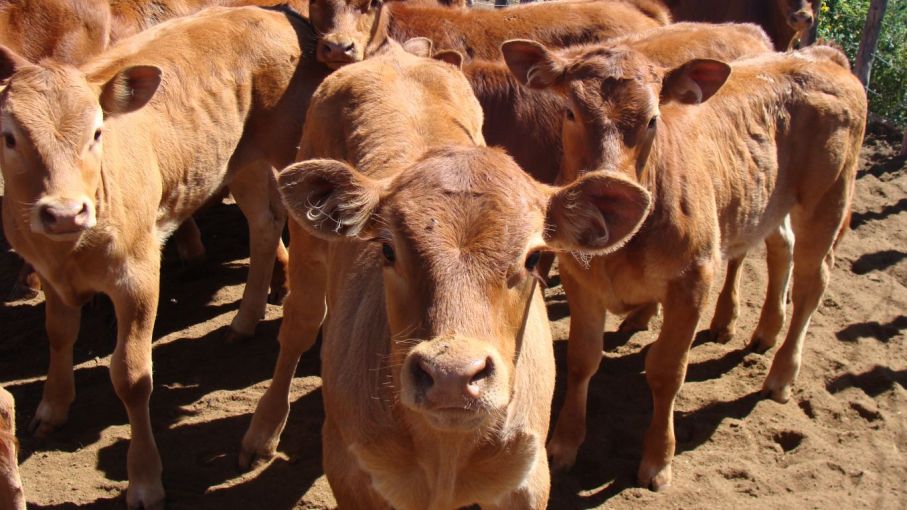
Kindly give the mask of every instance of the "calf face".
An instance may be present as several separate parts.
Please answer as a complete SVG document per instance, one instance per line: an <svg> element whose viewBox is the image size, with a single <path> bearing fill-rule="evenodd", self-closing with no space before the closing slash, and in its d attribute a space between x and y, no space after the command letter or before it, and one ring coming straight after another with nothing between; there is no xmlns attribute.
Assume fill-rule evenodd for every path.
<svg viewBox="0 0 907 510"><path fill-rule="evenodd" d="M803 32L811 28L815 20L820 4L818 0L777 0L777 8L779 12L783 14L788 25L796 32Z"/></svg>
<svg viewBox="0 0 907 510"><path fill-rule="evenodd" d="M27 219L31 230L57 240L74 240L96 224L95 194L101 175L104 123L113 117L139 109L151 99L160 82L160 69L148 66L129 67L104 80L91 79L73 67L50 63L40 66L31 65L4 48L0 48L0 79L7 79L13 72L17 73L0 97L0 134L3 138L0 159L7 192L18 213Z"/></svg>
<svg viewBox="0 0 907 510"><path fill-rule="evenodd" d="M607 48L578 48L556 53L535 42L515 40L506 42L502 47L506 62L519 81L533 88L550 88L560 93L566 100L563 127L564 161L562 167L562 179L569 183L586 171L607 170L639 178L648 159L658 128L660 106L670 102L696 104L706 100L717 92L731 72L728 65L717 60L695 59L673 69L664 69L654 64L641 54L625 47Z"/></svg>
<svg viewBox="0 0 907 510"><path fill-rule="evenodd" d="M310 0L309 16L320 36L317 48L316 59L334 69L347 64L362 60L369 41L376 14L381 4L379 0Z"/></svg>
<svg viewBox="0 0 907 510"><path fill-rule="evenodd" d="M18 452L18 443L15 436L15 418L14 401L12 395L4 389L0 388L0 508L14 510L22 510L26 509L24 496L18 470L17 456Z"/></svg>
<svg viewBox="0 0 907 510"><path fill-rule="evenodd" d="M392 340L389 363L399 402L420 421L435 429L466 431L498 422L512 398L515 361L519 355L521 334L542 248L604 254L615 249L636 231L649 209L649 193L620 175L600 172L589 175L565 189L551 188L534 182L504 153L488 148L445 147L431 152L393 179L371 180L344 163L330 160L313 160L290 166L280 177L281 192L295 219L315 235L329 239L352 235L372 242L374 256L382 258L386 311Z"/></svg>

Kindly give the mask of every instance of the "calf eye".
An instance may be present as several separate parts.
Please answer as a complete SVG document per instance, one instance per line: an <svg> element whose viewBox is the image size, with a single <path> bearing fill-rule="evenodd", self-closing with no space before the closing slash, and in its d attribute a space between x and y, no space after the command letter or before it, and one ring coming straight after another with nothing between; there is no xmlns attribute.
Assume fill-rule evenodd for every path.
<svg viewBox="0 0 907 510"><path fill-rule="evenodd" d="M571 109L567 108L564 113L565 113L565 117L570 121L574 121L575 119L574 113Z"/></svg>
<svg viewBox="0 0 907 510"><path fill-rule="evenodd" d="M94 141L96 142L100 141L101 135L101 130L100 128L96 130L94 134Z"/></svg>
<svg viewBox="0 0 907 510"><path fill-rule="evenodd" d="M371 0L369 5L370 9L378 9L381 5L381 0Z"/></svg>
<svg viewBox="0 0 907 510"><path fill-rule="evenodd" d="M658 116L653 116L648 123L647 129L650 130L655 129L657 122Z"/></svg>
<svg viewBox="0 0 907 510"><path fill-rule="evenodd" d="M382 243L382 253L387 262L392 264L395 262L396 258L393 248L387 243Z"/></svg>
<svg viewBox="0 0 907 510"><path fill-rule="evenodd" d="M4 138L5 144L8 149L14 149L16 145L16 141L14 136L13 135L9 133L4 133Z"/></svg>
<svg viewBox="0 0 907 510"><path fill-rule="evenodd" d="M529 254L526 259L524 265L527 271L531 272L535 271L540 259L541 251L536 251Z"/></svg>

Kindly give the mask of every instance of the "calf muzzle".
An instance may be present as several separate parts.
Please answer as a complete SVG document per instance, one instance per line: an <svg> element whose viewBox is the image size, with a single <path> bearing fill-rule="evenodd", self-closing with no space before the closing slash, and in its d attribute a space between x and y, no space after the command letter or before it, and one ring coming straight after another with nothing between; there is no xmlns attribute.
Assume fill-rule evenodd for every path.
<svg viewBox="0 0 907 510"><path fill-rule="evenodd" d="M53 236L70 236L77 235L85 230L94 226L95 222L94 208L90 201L85 198L78 199L58 198L42 198L35 206L36 216L33 220L33 231Z"/></svg>

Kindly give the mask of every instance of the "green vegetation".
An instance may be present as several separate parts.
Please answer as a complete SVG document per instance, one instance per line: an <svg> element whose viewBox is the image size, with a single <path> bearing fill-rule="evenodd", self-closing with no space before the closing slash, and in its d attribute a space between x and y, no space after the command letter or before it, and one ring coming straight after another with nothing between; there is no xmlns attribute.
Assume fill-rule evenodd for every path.
<svg viewBox="0 0 907 510"><path fill-rule="evenodd" d="M907 1L899 0L889 0L887 10L883 19L881 32L870 76L869 93L870 110L880 116L903 126L907 126ZM859 46L862 29L869 6L869 0L823 0L821 13L819 17L818 37L833 41L842 46L853 65Z"/></svg>

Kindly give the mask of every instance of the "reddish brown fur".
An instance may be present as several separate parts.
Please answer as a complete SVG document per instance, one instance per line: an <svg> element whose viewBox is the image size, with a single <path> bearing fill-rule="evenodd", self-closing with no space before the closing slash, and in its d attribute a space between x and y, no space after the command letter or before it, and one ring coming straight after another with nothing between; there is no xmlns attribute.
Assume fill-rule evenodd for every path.
<svg viewBox="0 0 907 510"><path fill-rule="evenodd" d="M15 404L12 395L4 389L0 387L0 508L7 510L25 510L25 498L19 474L17 457L18 453L18 442L15 435Z"/></svg>
<svg viewBox="0 0 907 510"><path fill-rule="evenodd" d="M763 27L778 51L787 50L801 38L815 22L820 10L820 0L663 0L669 8L674 19L678 21L694 21L720 23L727 22L746 22L755 23ZM791 19L796 14L801 18Z"/></svg>
<svg viewBox="0 0 907 510"><path fill-rule="evenodd" d="M110 29L109 6L106 0L0 0L0 44L12 49L29 61L36 62L44 58L52 58L59 62L78 65L107 47Z"/></svg>
<svg viewBox="0 0 907 510"><path fill-rule="evenodd" d="M313 59L315 32L302 18L283 12L253 8L219 9L162 24L120 44L78 69L58 64L29 65L2 51L3 60L18 69L0 98L0 123L6 142L0 149L5 188L2 219L7 240L42 276L46 297L46 321L52 356L47 381L32 427L42 435L65 422L75 391L72 375L72 349L79 327L80 307L94 292L106 293L113 302L118 324L117 343L111 362L111 380L129 415L132 434L128 455L128 504L152 508L162 504L161 465L151 431L148 405L151 389L151 339L158 299L160 248L168 235L226 183L249 221L251 261L246 291L232 329L249 336L263 313L273 259L285 215L274 187L274 169L291 162L301 130L300 113L327 70ZM76 201L88 219L59 234L48 226L44 208ZM159 73L164 77L162 86L152 79Z"/></svg>
<svg viewBox="0 0 907 510"><path fill-rule="evenodd" d="M324 36L319 48L319 59L335 67L364 58L374 48L378 48L387 36L401 42L417 36L431 39L437 49L458 51L468 58L500 59L500 44L510 38L529 38L557 47L605 40L612 37L665 25L669 18L665 9L658 10L650 1L633 2L621 0L607 0L527 4L505 9L451 9L437 6L415 5L405 2L392 2L384 5L380 17L369 3L341 0L317 0L311 4L311 20ZM340 48L349 48L345 53Z"/></svg>
<svg viewBox="0 0 907 510"><path fill-rule="evenodd" d="M789 54L773 54L735 62L732 69L717 61L695 61L667 70L629 48L601 46L553 53L521 40L505 46L505 55L518 78L534 87L550 87L564 95L576 120L564 124L564 178L577 178L589 170L608 169L636 178L652 192L655 206L642 230L620 251L582 263L571 257L561 257L561 275L571 308L568 393L548 450L557 465L571 465L585 433L586 391L601 357L601 333L606 309L618 312L657 301L664 306L664 327L646 356L646 374L654 401L653 419L646 434L639 480L656 489L669 485L674 448L673 401L685 375L687 356L711 282L722 258L733 259L765 238L769 251L769 295L751 344L761 350L773 347L783 324L787 282L793 257L793 314L787 336L774 359L763 389L776 400L787 401L800 366L805 329L827 283L835 241L850 203L866 115L866 97L861 85L845 67L834 49L816 47ZM797 236L791 254L791 232Z"/></svg>

